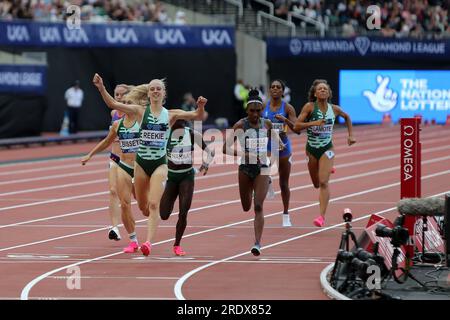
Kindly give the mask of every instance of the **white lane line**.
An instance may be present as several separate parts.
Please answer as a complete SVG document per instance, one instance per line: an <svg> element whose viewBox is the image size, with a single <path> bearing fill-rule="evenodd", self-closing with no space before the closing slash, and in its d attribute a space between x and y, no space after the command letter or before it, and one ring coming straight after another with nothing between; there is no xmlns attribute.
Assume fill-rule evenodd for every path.
<svg viewBox="0 0 450 320"><path fill-rule="evenodd" d="M353 151L349 153L340 154L339 157L341 158L345 156L353 156L357 155L389 150L399 148L396 146L388 146L390 147L373 148L375 149L367 150ZM59 174L51 176L30 178L17 180L11 180L15 183L28 182L44 180L54 179L63 177L68 175ZM200 180L233 174L233 172L227 172L198 177L197 179ZM446 141L446 137L435 139L431 136L430 143L437 143L441 141ZM377 141L371 141L364 143L365 147L372 144L380 144L383 142ZM93 171L83 171L81 172L75 174L77 175L87 175L93 173ZM293 158L297 155L303 155L303 151L293 151ZM349 146L339 145L334 149L339 150L344 149ZM294 161L293 164L301 163L305 163L305 160L301 161ZM5 184L12 184L8 181L0 182L0 185ZM212 166L216 167L220 167L226 165L227 163ZM107 172L106 166L104 170L95 170L98 171L103 172ZM50 168L43 168L39 170L46 171ZM391 136L391 134L384 134L387 136ZM423 136L422 138L422 144L424 140L425 141ZM81 168L81 164L77 165ZM30 169L33 170L37 170L39 169ZM3 172L2 175L7 173ZM437 134L433 134L434 137ZM299 149L302 150L302 148Z"/></svg>
<svg viewBox="0 0 450 320"><path fill-rule="evenodd" d="M34 192L46 191L50 190L66 188L71 187L75 187L99 183L104 183L108 181L108 179L98 179L94 180L80 182L53 186L45 187L16 191L4 193L0 193L0 197L14 195L27 193ZM101 171L105 173L107 172L105 171Z"/></svg>
<svg viewBox="0 0 450 320"><path fill-rule="evenodd" d="M250 255L249 250L229 257L218 260L192 270L181 277L177 282L174 287L174 293L178 300L185 300L182 290L183 284L191 277L195 274L210 267L245 255ZM312 232L289 238L285 240L270 244L263 247L262 250L268 249L283 244L310 236L330 230L336 228L336 227L345 225L344 221L343 223L332 225L328 227L322 228ZM390 208L373 213L354 219L353 218L353 222L355 222L369 218L372 214L376 214L380 215L397 209L397 207L392 207ZM436 194L430 197L440 196L447 192Z"/></svg>
<svg viewBox="0 0 450 320"><path fill-rule="evenodd" d="M399 170L399 165L394 167L388 168L366 172L361 174L353 175L331 180L330 183L333 183L345 181L368 176L372 175L376 175L392 171ZM82 232L63 236L55 238L44 240L39 241L31 243L23 244L11 247L5 248L0 249L0 252L5 251L11 249L23 247L29 245L44 243L49 241L58 240L70 237L86 234L92 233L108 229L108 227L103 227L105 228L101 228ZM240 203L240 198L235 200L231 200L223 203L218 203L206 206L194 208L190 210L190 213L206 209L217 207L222 207L226 205ZM312 184L307 184L292 188L291 187L291 192L303 189L310 188ZM436 158L431 160L423 161L422 164L427 164L441 161L441 158ZM14 224L0 227L0 229L6 227L19 225L19 223ZM147 221L147 219L137 220L136 223ZM36 219L42 222L42 219L47 219L49 218ZM450 159L450 156L442 158ZM137 204L134 200L131 204ZM172 215L178 214L178 212L174 212ZM22 222L20 224L24 224L29 222ZM274 193L279 194L280 190Z"/></svg>
<svg viewBox="0 0 450 320"><path fill-rule="evenodd" d="M108 190L103 192L100 192L81 195L69 197L60 198L42 201L25 204L17 205L6 207L4 207L0 208L0 211L4 211L14 209L28 207L38 205L46 204L50 203L63 202L68 200L79 199L101 195L109 194Z"/></svg>
<svg viewBox="0 0 450 320"><path fill-rule="evenodd" d="M365 146L373 144L374 141L368 141L364 140L381 139L384 137L392 137L392 135L399 132L400 128L398 125L393 127L387 127L380 125L364 125L360 126L354 126L355 135L363 140L357 140L364 143ZM34 160L24 161L13 163L0 164L0 168L23 165L31 165L43 162L48 163L55 162L68 161L80 158L80 155L63 156L63 158ZM441 135L446 127L439 127L437 126L433 128L422 128L422 130L427 130L421 134L421 139L433 135ZM334 138L345 138L347 134L347 129L343 127L334 128ZM300 136L293 134L289 134L293 141L303 139L304 135ZM108 154L102 154L97 156L98 158L102 156L106 158ZM389 131L386 133L379 134L380 130ZM41 168L44 170L47 168Z"/></svg>
<svg viewBox="0 0 450 320"><path fill-rule="evenodd" d="M29 189L25 189L18 191L9 192L5 193L0 193L0 197L5 196L33 192L51 190L62 188L67 188L79 186L80 185L76 184L53 185L53 186L38 188ZM366 155L370 153L375 153L381 151L393 150L399 148L396 146L387 147L375 148L368 150L346 152L346 153L339 154L339 159L350 156L353 157L357 155L362 154ZM196 180L200 180L209 179L231 175L237 174L233 171L228 170L227 172L205 175L207 176L200 176L196 177ZM91 180L80 182L82 186L83 185L99 183L106 182L108 179L102 179L100 180ZM438 147L425 149L423 152L428 152L439 151L448 148L445 146L440 146ZM447 138L445 136L444 138L431 140L430 143L439 143L441 140L446 142ZM293 161L293 165L306 163L306 160L296 160L298 161ZM344 147L336 147L336 151L348 147L344 146ZM84 171L84 173L78 173L78 175L88 174L90 171ZM293 152L293 156L302 153L300 152ZM105 169L100 171L105 173L106 176L107 170ZM27 179L22 179L21 182L27 182ZM369 160L368 164L374 161L373 160ZM396 158L396 156L392 156L392 158ZM299 174L297 172L294 176ZM228 185L229 187L234 185ZM377 142L378 145L380 142Z"/></svg>
<svg viewBox="0 0 450 320"><path fill-rule="evenodd" d="M38 177L32 178L21 179L4 181L5 182L0 182L0 186L3 185L10 185L18 183L30 182L47 180L56 179L62 178L63 179L71 177L86 175L90 174L103 173L107 172L107 168L104 169L90 170L71 173L67 173L55 175L46 175Z"/></svg>
<svg viewBox="0 0 450 320"><path fill-rule="evenodd" d="M45 278L65 269L76 266L96 261L123 254L123 251L118 252L90 259L54 269L43 274L35 278L24 287L21 293L21 300L27 300L32 287ZM395 183L365 190L330 199L329 202L333 202L344 199L394 187L400 185L400 181ZM196 236L201 234L208 233L227 228L233 226L253 221L253 219L248 219L214 228L185 235L184 238ZM443 175L450 174L450 170L445 171L429 175L421 178L424 180ZM294 208L289 211L291 212L319 205L319 201L313 204ZM266 218L282 214L284 211L279 211L271 214L265 215ZM173 241L174 238L169 239L154 243L156 245ZM182 284L178 280L176 287L179 286L179 292L181 295L181 288ZM343 222L334 226L332 227L342 226ZM319 232L311 232L313 233L308 233L309 236ZM362 219L354 219L355 222ZM331 229L331 227L319 231ZM392 207L390 210L386 210L386 212L392 210ZM247 252L240 255L248 254ZM444 192L440 194L446 194ZM268 249L270 246L266 246ZM370 215L364 216L369 217Z"/></svg>
<svg viewBox="0 0 450 320"><path fill-rule="evenodd" d="M35 300L176 300L176 298L172 297L154 297L150 298L144 297L31 297Z"/></svg>
<svg viewBox="0 0 450 320"><path fill-rule="evenodd" d="M104 192L84 195L66 198L62 198L43 201L13 206L7 207L0 207L0 211L2 211L43 204L77 199L104 194L110 193L106 191ZM337 169L347 167L358 165L371 163L379 161L383 161L389 159L394 159L399 157L399 155L393 155L391 156L379 157L366 160L358 161L335 166ZM221 189L229 188L238 186L238 182L233 184L231 184L210 188L202 189L194 191L194 195L195 194L211 191L215 191ZM441 146L428 149L424 149L422 152L423 154L440 150L450 149L450 146ZM422 161L422 164L426 164L435 162L439 162L450 158L450 156L445 157L441 157L432 159L433 160ZM303 175L309 172L305 170L291 174L291 177L296 176ZM279 176L275 176L271 179L275 180L279 179ZM392 167L392 171L400 167L398 166ZM385 170L380 172L386 172ZM334 180L329 181L333 182Z"/></svg>
<svg viewBox="0 0 450 320"><path fill-rule="evenodd" d="M78 163L61 165L54 166L41 168L26 169L20 170L1 172L0 171L0 176L8 175L10 176L18 174L22 174L40 172L54 170L66 169L73 168L81 167L81 163L79 161ZM96 157L96 160L92 159L89 163L90 168L92 166L105 166L106 164L104 159L100 160L102 161L97 160L102 157Z"/></svg>
<svg viewBox="0 0 450 320"><path fill-rule="evenodd" d="M0 229L10 227L22 225L35 222L46 221L60 218L89 213L105 210L107 210L110 208L107 206L103 207L97 208L92 209L74 212L50 217L42 218L31 220L16 223L5 225L0 225ZM135 201L134 204L136 203Z"/></svg>

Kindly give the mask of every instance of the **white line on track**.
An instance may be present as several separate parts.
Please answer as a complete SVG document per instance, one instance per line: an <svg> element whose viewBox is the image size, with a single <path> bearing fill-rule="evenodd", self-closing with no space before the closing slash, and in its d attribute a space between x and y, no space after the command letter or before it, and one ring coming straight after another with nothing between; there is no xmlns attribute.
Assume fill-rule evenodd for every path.
<svg viewBox="0 0 450 320"><path fill-rule="evenodd" d="M210 267L218 264L224 262L249 254L249 250L229 257L218 260L197 268L183 275L177 282L174 287L174 293L178 300L185 300L182 290L183 284L191 277L195 274ZM333 225L311 232L297 236L265 246L261 249L264 250L287 243L293 241L304 238L336 228L336 227L345 225L345 222ZM355 219L351 222L355 222L369 218L372 214L376 214L380 215L397 209L397 207L392 207L387 209L376 212ZM440 196L447 192L436 194L430 197Z"/></svg>
<svg viewBox="0 0 450 320"><path fill-rule="evenodd" d="M370 150L352 151L351 153L341 154L340 153L339 157L343 157L351 154L351 156L362 154L372 153L373 152L384 151L399 148L396 146L390 146L388 147L375 148ZM55 179L63 177L68 175L61 174L59 175L47 176L16 180L11 180L15 183L48 180ZM201 180L207 178L211 178L233 174L233 173L228 171L228 172L209 175L207 176L201 176L196 179ZM437 143L442 140L442 141L446 141L446 138L439 138L435 139L435 136L442 137L441 133L439 136L436 132L431 136L429 137L433 143ZM380 141L369 141L364 143L365 147L372 144L380 144ZM38 170L43 171L47 171L52 169L52 167L46 167L38 169L28 169L36 171ZM82 171L75 174L78 175L87 175L92 173L92 171ZM299 155L303 155L303 151L293 151L293 156ZM343 145L341 145L335 148L336 150L340 150L347 147ZM216 164L211 167L219 167L228 164L222 164L218 165ZM306 161L294 161L293 164L302 163ZM106 166L104 170L98 170L98 171L107 173ZM72 166L77 166L81 168L81 164L69 165ZM0 185L3 184L10 184L10 182L1 182ZM428 137L424 135L421 140L423 141ZM296 145L293 144L294 150L297 150ZM384 135L391 136L391 133ZM2 175L7 173L3 172ZM299 150L302 150L301 146ZM98 164L99 162L95 163Z"/></svg>
<svg viewBox="0 0 450 320"><path fill-rule="evenodd" d="M8 186L13 184L26 182L26 183L30 182L47 180L56 179L60 179L58 178L65 179L71 177L80 176L89 174L104 173L108 171L104 169L98 169L96 170L90 170L71 173L67 173L55 175L46 175L38 177L22 179L14 180L10 180L2 182L0 182L0 186L3 185L8 185Z"/></svg>
<svg viewBox="0 0 450 320"><path fill-rule="evenodd" d="M39 282L49 276L68 268L104 259L123 254L123 252L121 251L110 254L86 260L58 268L49 271L35 278L24 287L21 293L21 300L28 300L30 290ZM365 190L330 199L329 203L344 199L377 191L387 189L401 184L397 182L390 184ZM184 279L182 282L178 281L174 289L178 299L185 299L181 293L181 289L183 282L193 274L210 266L211 264L195 269L189 273L185 274L182 279ZM253 221L252 219L245 220L211 229L185 235L184 238L186 238L227 228L233 226ZM265 248L269 248L281 244L331 229L344 224L340 223L320 230L296 237L270 245L265 246ZM443 175L450 174L450 170L448 170L422 177L422 180L424 180ZM316 202L316 203L309 205L293 208L289 211L291 212L310 207L316 206L320 203ZM152 245L157 245L169 242L174 240L173 238L157 242ZM284 212L282 211L277 212L265 215L266 218L281 214ZM395 207L378 212L379 214L396 209ZM249 253L247 252L225 259L227 260ZM354 221L358 221L371 216L367 215L361 218L354 219ZM220 263L223 259L212 263L215 264ZM437 195L446 194L444 192Z"/></svg>
<svg viewBox="0 0 450 320"><path fill-rule="evenodd" d="M107 191L103 191L105 192L101 192L83 195L48 200L18 205L6 207L0 207L0 212L8 210L50 203L84 198L92 196L104 195L110 193ZM366 164L385 160L394 159L399 157L399 155L392 155L388 156L375 158L338 165L335 166L337 169L347 167L352 167L356 165ZM197 190L193 193L196 194L211 191L215 191L221 189L229 188L238 186L238 182L233 184L224 185L216 187ZM450 146L446 145L422 150L422 154L437 151L443 150L450 149ZM431 160L423 161L423 164L442 161L450 158L448 157L441 157L439 158L435 158ZM305 170L291 174L291 177L296 176L303 175L309 172ZM274 176L271 180L275 180L279 179L279 176ZM397 165L393 170L398 167ZM333 183L333 180L329 181ZM131 203L135 204L136 202Z"/></svg>
<svg viewBox="0 0 450 320"><path fill-rule="evenodd" d="M376 175L397 170L399 169L399 166L395 166L393 167L371 171L355 175L346 176L344 177L330 180L330 183L334 183L338 182L345 181L357 178L366 177L372 175ZM96 211L109 209L106 207L102 207L104 208L93 209L46 218L37 219L1 226L0 225L0 229L8 227L11 227L35 222L51 220L56 218L70 216L84 213L88 213ZM225 205L240 203L240 199L235 200L231 200L226 202L213 204L211 205L193 208L189 211L190 213L195 212L201 210L208 209L216 207L221 207ZM108 229L108 226L103 228L97 229L73 234L60 237L53 239L57 240L69 237L81 235L95 232ZM450 155L446 157L436 158L426 161L422 161L422 164L428 164L450 159ZM303 189L310 188L312 184L308 184L290 188L291 192ZM0 252L7 250L11 248L19 248L27 245L28 244L24 244L13 247L0 249ZM43 240L31 244L37 244L47 242L47 240ZM146 219L136 221L137 223L141 222L146 221ZM194 195L195 194L202 190L197 190L199 191L194 191ZM136 205L136 200L131 203ZM171 215L175 215L179 213L175 212ZM279 194L280 190L274 193Z"/></svg>
<svg viewBox="0 0 450 320"><path fill-rule="evenodd" d="M13 171L0 172L0 176L8 175L10 176L18 174L22 174L47 171L74 168L80 168L81 166L80 162L76 162L78 163L71 164L59 165L48 167L42 167L30 169L17 170ZM91 167L94 166L106 166L105 159L101 159L104 157L96 156L96 159L90 160L88 165Z"/></svg>

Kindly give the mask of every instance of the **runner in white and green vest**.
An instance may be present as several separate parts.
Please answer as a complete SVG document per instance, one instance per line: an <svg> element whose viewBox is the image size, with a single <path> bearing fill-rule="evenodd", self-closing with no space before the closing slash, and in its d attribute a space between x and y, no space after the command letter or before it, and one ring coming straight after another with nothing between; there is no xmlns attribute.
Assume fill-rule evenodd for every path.
<svg viewBox="0 0 450 320"><path fill-rule="evenodd" d="M326 80L315 80L312 85L309 91L309 102L304 105L294 127L300 130L307 129L307 135L306 152L308 159L308 168L314 187L320 190L319 194L320 214L313 222L316 226L320 227L324 226L326 210L329 202L330 194L328 183L333 166L334 156L335 157L332 139L333 128L336 116L341 116L345 121L348 131L348 137L347 141L349 146L356 142L353 136L352 129L352 123L349 115L342 110L339 106L331 104L332 92L330 87Z"/></svg>
<svg viewBox="0 0 450 320"><path fill-rule="evenodd" d="M188 112L178 109L174 109L168 110L162 106L166 98L166 87L164 81L157 79L153 79L148 85L147 95L148 103L144 109L141 105L133 104L129 105L118 102L113 99L106 90L103 84L102 78L98 74L94 74L93 83L98 89L108 107L127 113L135 114L140 124L141 130L139 148L136 158L134 171L135 177L135 188L136 198L138 205L144 216L148 216L148 229L146 241L141 245L140 249L145 256L149 255L151 251L151 244L154 240L156 235L156 230L160 219L159 214L159 208L160 202L164 189L164 183L167 179L168 169L166 155L166 149L170 125L179 119L188 120L203 120L205 111L204 107L208 99L201 96L197 99L197 110ZM132 95L135 88L128 94Z"/></svg>

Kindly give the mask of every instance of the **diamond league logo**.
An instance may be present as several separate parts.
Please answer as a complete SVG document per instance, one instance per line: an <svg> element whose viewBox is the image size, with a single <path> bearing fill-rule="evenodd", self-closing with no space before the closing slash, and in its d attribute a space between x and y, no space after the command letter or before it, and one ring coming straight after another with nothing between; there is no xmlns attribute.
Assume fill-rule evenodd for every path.
<svg viewBox="0 0 450 320"><path fill-rule="evenodd" d="M367 52L368 48L369 49L371 41L370 40L368 37L356 37L354 41L355 46L361 55L364 56Z"/></svg>
<svg viewBox="0 0 450 320"><path fill-rule="evenodd" d="M293 38L295 39L291 39L289 46L290 50L293 55L297 55L301 53L302 48L302 44L300 40Z"/></svg>

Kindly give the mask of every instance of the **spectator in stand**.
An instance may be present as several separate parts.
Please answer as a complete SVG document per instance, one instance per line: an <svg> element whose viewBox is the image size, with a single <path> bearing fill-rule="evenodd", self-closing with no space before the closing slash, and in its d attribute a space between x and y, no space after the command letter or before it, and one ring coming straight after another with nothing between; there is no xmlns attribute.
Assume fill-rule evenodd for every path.
<svg viewBox="0 0 450 320"><path fill-rule="evenodd" d="M335 36L356 36L362 32L366 33L367 7L371 5L378 5L381 9L381 17L382 25L386 26L387 30L381 30L378 34L388 37L440 38L445 37L450 37L450 29L448 19L449 0L403 0L385 1L351 0L269 0L274 6L275 16L286 19L290 10L324 23L328 28L328 35ZM157 23L182 25L186 23L182 11L178 11L175 17L169 17L162 3L158 0L137 0L132 2L124 0L1 0L0 4L0 20L27 19L56 22L66 20L66 8L71 4L81 6L81 16L84 21L100 22L117 21L136 21L150 23ZM244 7L269 12L267 6L253 0L243 0ZM305 21L301 21L301 26L307 25ZM301 20L295 19L296 24Z"/></svg>
<svg viewBox="0 0 450 320"><path fill-rule="evenodd" d="M176 13L175 19L174 22L175 25L186 25L186 13L184 11L180 10L179 9Z"/></svg>

